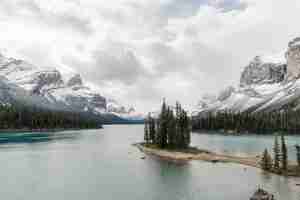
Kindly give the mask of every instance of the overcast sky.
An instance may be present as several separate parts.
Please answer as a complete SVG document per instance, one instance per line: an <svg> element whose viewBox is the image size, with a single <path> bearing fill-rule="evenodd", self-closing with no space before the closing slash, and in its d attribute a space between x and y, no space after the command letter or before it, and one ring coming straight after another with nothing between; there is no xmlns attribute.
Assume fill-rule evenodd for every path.
<svg viewBox="0 0 300 200"><path fill-rule="evenodd" d="M139 111L155 110L164 96L171 102L178 100L189 107L195 105L202 95L208 93L215 93L228 85L237 85L242 69L254 56L264 54L274 54L287 48L287 42L300 34L300 27L298 22L300 18L300 0L145 0L0 0L0 50L8 55L26 59L39 66L54 67L64 71L72 70L80 73L85 80L100 88L100 92L104 95L113 97L126 105L134 105Z"/></svg>

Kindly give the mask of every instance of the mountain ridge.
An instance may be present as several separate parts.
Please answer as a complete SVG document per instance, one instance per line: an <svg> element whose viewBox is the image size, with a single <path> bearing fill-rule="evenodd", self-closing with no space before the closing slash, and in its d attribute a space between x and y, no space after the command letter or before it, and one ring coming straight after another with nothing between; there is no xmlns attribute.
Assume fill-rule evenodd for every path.
<svg viewBox="0 0 300 200"><path fill-rule="evenodd" d="M17 60L19 59L5 57L4 55L0 54L0 75L2 78L2 83L3 87L9 88L12 94L8 95L4 103L9 103L8 98L11 101L15 100L23 103L34 104L39 107L47 107L51 109L66 110L70 110L78 112L89 112L98 115L115 115L116 118L120 118L125 120L138 119L142 120L144 116L128 111L131 110L124 107L126 111L126 115L122 112L119 113L117 108L113 113L107 107L107 98L101 95L98 91L88 87L82 79L80 74L74 73L66 77L56 68L45 69L34 65L23 60ZM0 87L0 93L8 92ZM25 99L20 97L26 95ZM18 93L22 93L22 95L18 95Z"/></svg>
<svg viewBox="0 0 300 200"><path fill-rule="evenodd" d="M202 98L194 110L192 115L201 115L202 113L213 112L231 111L232 112L269 112L284 109L288 107L296 110L300 109L300 57L299 59L300 51L300 38L296 38L289 43L286 52L274 55L276 56L257 56L246 65L240 77L240 84L236 87L231 86L223 91L214 98L206 99L208 98Z"/></svg>

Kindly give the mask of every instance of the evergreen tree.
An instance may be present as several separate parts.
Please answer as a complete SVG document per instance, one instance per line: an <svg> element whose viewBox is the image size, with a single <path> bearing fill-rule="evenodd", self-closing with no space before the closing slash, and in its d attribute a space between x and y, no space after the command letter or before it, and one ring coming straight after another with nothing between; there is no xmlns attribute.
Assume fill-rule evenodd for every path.
<svg viewBox="0 0 300 200"><path fill-rule="evenodd" d="M149 131L150 133L149 128L149 118L145 120L144 129L144 140L146 144L149 144L150 142L150 135Z"/></svg>
<svg viewBox="0 0 300 200"><path fill-rule="evenodd" d="M261 161L261 165L262 169L268 171L272 169L272 159L267 150L266 148L265 150L262 157Z"/></svg>
<svg viewBox="0 0 300 200"><path fill-rule="evenodd" d="M182 110L181 106L179 102L176 102L176 125L175 140L175 145L178 149L180 146L180 142L182 139L181 132L182 134L181 120L181 116Z"/></svg>
<svg viewBox="0 0 300 200"><path fill-rule="evenodd" d="M149 113L149 120L148 118L149 122L149 132L150 140L152 144L156 144L156 136L157 138L156 133L156 123L154 117L153 119Z"/></svg>
<svg viewBox="0 0 300 200"><path fill-rule="evenodd" d="M282 152L281 158L281 162L282 170L285 171L287 170L288 162L288 154L286 145L285 140L284 134L282 134L281 137L281 154Z"/></svg>
<svg viewBox="0 0 300 200"><path fill-rule="evenodd" d="M296 150L297 160L298 167L300 167L300 146L298 145L295 146Z"/></svg>
<svg viewBox="0 0 300 200"><path fill-rule="evenodd" d="M187 148L189 146L190 142L190 134L189 119L186 112L184 110L182 113L182 132L183 130L182 134L183 136L182 145L180 145L184 148Z"/></svg>
<svg viewBox="0 0 300 200"><path fill-rule="evenodd" d="M172 148L176 147L176 121L172 110L168 109L169 110L168 113L169 111L168 118L168 132L167 130L168 138L168 145L171 149Z"/></svg>
<svg viewBox="0 0 300 200"><path fill-rule="evenodd" d="M278 141L278 136L276 133L275 137L273 149L274 159L274 166L273 164L274 170L279 171L280 169L280 147Z"/></svg>
<svg viewBox="0 0 300 200"><path fill-rule="evenodd" d="M167 138L168 120L168 113L166 103L164 98L161 111L159 118L159 123L158 140L158 144L160 148L166 148L167 146Z"/></svg>
<svg viewBox="0 0 300 200"><path fill-rule="evenodd" d="M189 144L190 146L191 139L191 135L190 120L186 111L183 110L183 129L184 141L183 139L184 145L183 143L184 148L188 148Z"/></svg>

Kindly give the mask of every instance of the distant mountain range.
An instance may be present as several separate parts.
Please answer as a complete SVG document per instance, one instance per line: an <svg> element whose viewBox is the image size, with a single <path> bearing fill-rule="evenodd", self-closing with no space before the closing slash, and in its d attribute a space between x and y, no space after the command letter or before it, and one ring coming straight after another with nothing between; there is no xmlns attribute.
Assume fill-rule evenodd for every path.
<svg viewBox="0 0 300 200"><path fill-rule="evenodd" d="M230 86L225 89L218 95L207 95L203 97L193 111L193 115L200 115L209 112L231 111L232 112L242 112L246 111L251 112L267 112L289 108L296 110L300 109L300 38L297 38L289 42L287 50L276 55L268 56L256 56L244 69L241 75L239 87L234 87Z"/></svg>
<svg viewBox="0 0 300 200"><path fill-rule="evenodd" d="M39 67L25 61L7 57L0 54L0 104L12 105L16 103L45 108L53 110L67 110L79 112L86 112L103 118L106 123L129 123L142 122L144 115L135 111L133 107L127 108L115 100L110 98L104 97L98 90L88 87L79 74L75 73L65 74L54 68L51 69ZM194 116L209 112L231 111L232 112L269 112L289 108L296 110L300 109L300 38L297 38L288 43L287 50L275 55L267 56L256 56L249 64L245 66L240 78L240 83L237 87L229 86L217 95L205 95L199 101L195 108L191 112Z"/></svg>
<svg viewBox="0 0 300 200"><path fill-rule="evenodd" d="M127 108L121 105L115 100L102 96L100 92L87 86L82 79L80 75L75 73L63 74L58 69L47 69L36 66L23 60L19 60L14 58L10 58L0 55L0 104L12 105L16 103L33 106L41 107L53 110L67 110L79 112L86 112L94 115L98 115L105 119L106 123L124 123L144 120L143 119L143 115L136 112L134 108Z"/></svg>

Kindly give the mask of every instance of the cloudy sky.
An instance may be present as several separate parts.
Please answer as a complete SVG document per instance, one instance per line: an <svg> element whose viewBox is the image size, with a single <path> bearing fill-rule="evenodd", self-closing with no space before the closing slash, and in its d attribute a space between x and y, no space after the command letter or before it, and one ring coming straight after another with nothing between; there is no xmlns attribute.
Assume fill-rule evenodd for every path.
<svg viewBox="0 0 300 200"><path fill-rule="evenodd" d="M241 71L246 64L256 55L267 54L274 54L285 49L289 40L300 35L300 27L298 23L300 16L300 0L294 0L281 1L275 0L102 0L0 0L0 49L2 53L25 59L40 66L55 67L65 72L72 71L80 73L84 79L100 90L103 95L113 97L126 105L132 105L142 112L154 108L160 104L161 98L166 97L171 103L178 99L184 104L190 106L195 105L197 101L203 94L216 92L229 85L237 85Z"/></svg>

